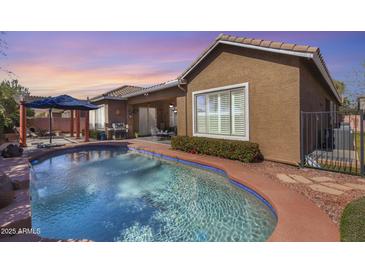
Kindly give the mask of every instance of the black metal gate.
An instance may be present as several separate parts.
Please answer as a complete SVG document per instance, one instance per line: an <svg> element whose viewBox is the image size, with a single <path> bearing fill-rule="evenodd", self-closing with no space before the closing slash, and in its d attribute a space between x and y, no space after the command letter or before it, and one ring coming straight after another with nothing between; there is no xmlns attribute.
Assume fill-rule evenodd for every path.
<svg viewBox="0 0 365 274"><path fill-rule="evenodd" d="M343 112L325 111L327 112L301 112L301 162L302 166L360 175L364 176L364 122L363 111L353 112L349 113Z"/></svg>

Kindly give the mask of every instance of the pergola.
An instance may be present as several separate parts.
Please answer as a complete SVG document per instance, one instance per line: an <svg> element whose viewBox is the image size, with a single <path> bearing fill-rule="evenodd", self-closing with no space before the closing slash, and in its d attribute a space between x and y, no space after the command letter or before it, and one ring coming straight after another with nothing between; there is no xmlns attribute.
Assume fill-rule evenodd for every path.
<svg viewBox="0 0 365 274"><path fill-rule="evenodd" d="M69 110L71 111L70 124L70 129L71 137L75 136L74 135L74 111L76 111L76 138L79 139L80 137L80 111L86 111L85 124L85 130L84 141L87 142L89 141L89 110L94 110L98 108L98 106L92 104L87 101L80 100L67 95L62 95L54 97L50 97L30 102L25 102L23 97L20 101L20 135L19 142L21 146L26 147L26 108L49 109L49 131L50 143L52 143L52 108L58 109Z"/></svg>

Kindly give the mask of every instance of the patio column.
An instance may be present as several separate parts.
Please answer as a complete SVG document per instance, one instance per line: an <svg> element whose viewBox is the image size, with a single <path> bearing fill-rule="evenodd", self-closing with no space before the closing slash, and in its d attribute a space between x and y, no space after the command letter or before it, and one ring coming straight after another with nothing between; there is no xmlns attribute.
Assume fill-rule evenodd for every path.
<svg viewBox="0 0 365 274"><path fill-rule="evenodd" d="M85 131L84 142L89 142L89 111L86 111L85 114Z"/></svg>
<svg viewBox="0 0 365 274"><path fill-rule="evenodd" d="M19 142L20 146L25 147L27 146L26 141L26 109L24 100L21 97L20 106L20 123Z"/></svg>
<svg viewBox="0 0 365 274"><path fill-rule="evenodd" d="M80 139L80 110L76 110L76 139Z"/></svg>
<svg viewBox="0 0 365 274"><path fill-rule="evenodd" d="M70 114L71 112L70 117L70 137L74 137L74 110L70 110Z"/></svg>

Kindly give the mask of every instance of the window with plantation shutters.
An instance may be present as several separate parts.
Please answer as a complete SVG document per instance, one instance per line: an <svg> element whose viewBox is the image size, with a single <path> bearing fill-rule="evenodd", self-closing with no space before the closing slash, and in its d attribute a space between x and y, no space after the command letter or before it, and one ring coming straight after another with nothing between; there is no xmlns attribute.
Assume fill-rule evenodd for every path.
<svg viewBox="0 0 365 274"><path fill-rule="evenodd" d="M220 138L235 139L248 140L248 105L247 84L243 84L211 90L194 92L193 94L194 106L193 110L194 120L194 136L203 136L215 138Z"/></svg>
<svg viewBox="0 0 365 274"><path fill-rule="evenodd" d="M202 96L196 96L196 127L198 132L201 133L207 133L207 119L206 100L206 96L204 95L200 95Z"/></svg>
<svg viewBox="0 0 365 274"><path fill-rule="evenodd" d="M242 136L245 136L246 132L245 130L246 128L246 117L245 113L246 105L246 101L245 94L242 89L238 89L231 92L231 101L232 99L231 108L232 109L231 113L232 119L231 117L232 135Z"/></svg>

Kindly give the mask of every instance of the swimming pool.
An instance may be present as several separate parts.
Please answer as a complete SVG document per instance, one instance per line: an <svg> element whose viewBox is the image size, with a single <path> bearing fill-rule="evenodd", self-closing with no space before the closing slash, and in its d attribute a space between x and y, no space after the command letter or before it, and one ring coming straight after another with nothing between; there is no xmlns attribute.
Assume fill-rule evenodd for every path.
<svg viewBox="0 0 365 274"><path fill-rule="evenodd" d="M276 225L276 216L269 204L256 194L242 189L223 174L188 165L167 160L123 148L109 147L99 147L97 148L83 148L54 155L42 160L33 161L31 170L32 224L34 229L39 229L42 237L58 239L87 239L97 241L265 241L272 233Z"/></svg>

